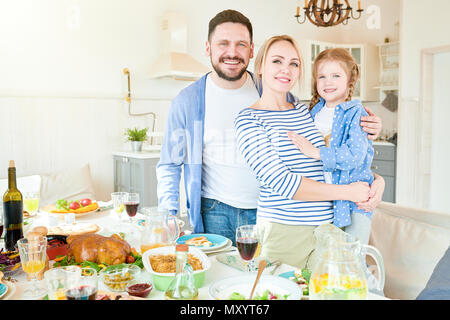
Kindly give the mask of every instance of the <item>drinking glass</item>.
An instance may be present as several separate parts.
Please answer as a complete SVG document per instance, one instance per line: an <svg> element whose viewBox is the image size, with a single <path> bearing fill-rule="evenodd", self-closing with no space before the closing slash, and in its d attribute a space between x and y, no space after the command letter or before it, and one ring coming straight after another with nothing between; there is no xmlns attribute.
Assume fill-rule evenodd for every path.
<svg viewBox="0 0 450 320"><path fill-rule="evenodd" d="M254 261L255 253L258 247L259 242L257 236L256 225L245 225L239 226L236 230L236 245L238 249L240 255L243 260L247 262L247 271L252 272L256 271L256 267Z"/></svg>
<svg viewBox="0 0 450 320"><path fill-rule="evenodd" d="M81 269L81 277L74 279L69 283L66 279L65 287L66 289L65 295L67 300L95 300L97 295L98 289L98 280L97 271L93 268L85 267Z"/></svg>
<svg viewBox="0 0 450 320"><path fill-rule="evenodd" d="M44 274L44 278L46 282L48 291L48 296L49 300L66 300L66 288L72 287L72 283L78 283L81 276L81 269L77 266L67 266L65 267L58 267L47 270Z"/></svg>
<svg viewBox="0 0 450 320"><path fill-rule="evenodd" d="M125 208L127 213L129 217L129 222L131 223L133 222L132 217L134 217L136 215L140 201L138 193L128 193L126 199L125 204Z"/></svg>
<svg viewBox="0 0 450 320"><path fill-rule="evenodd" d="M4 227L3 216L3 209L1 205L0 208L0 239L2 236Z"/></svg>
<svg viewBox="0 0 450 320"><path fill-rule="evenodd" d="M37 275L40 271L44 269L46 261L47 238L43 236L40 236L33 239L22 238L18 240L17 245L20 255L21 262L23 270L30 276L31 280L31 286L25 290L22 297L25 299L39 299L43 297L47 292L44 288L40 288L37 284Z"/></svg>
<svg viewBox="0 0 450 320"><path fill-rule="evenodd" d="M117 214L118 217L120 217L122 212L124 211L124 204L126 200L127 194L126 192L113 192L112 194L111 192L111 197L113 204L113 210L115 214Z"/></svg>
<svg viewBox="0 0 450 320"><path fill-rule="evenodd" d="M39 207L39 201L40 199L39 192L25 192L24 195L24 201L23 199L24 209L31 215L33 215L38 211Z"/></svg>

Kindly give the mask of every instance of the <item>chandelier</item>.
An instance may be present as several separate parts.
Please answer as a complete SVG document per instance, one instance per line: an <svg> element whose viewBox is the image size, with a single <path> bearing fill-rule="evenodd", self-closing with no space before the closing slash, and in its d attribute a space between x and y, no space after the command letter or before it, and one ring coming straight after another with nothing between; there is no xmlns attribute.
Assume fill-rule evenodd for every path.
<svg viewBox="0 0 450 320"><path fill-rule="evenodd" d="M363 11L361 8L361 0L358 0L358 9L355 11L359 14L353 13L353 9L350 5L348 0L305 0L304 14L300 16L300 6L297 6L297 12L295 16L299 24L303 24L306 20L306 17L312 23L320 27L328 27L337 25L341 23L345 25L347 24L350 17L356 20L360 18Z"/></svg>

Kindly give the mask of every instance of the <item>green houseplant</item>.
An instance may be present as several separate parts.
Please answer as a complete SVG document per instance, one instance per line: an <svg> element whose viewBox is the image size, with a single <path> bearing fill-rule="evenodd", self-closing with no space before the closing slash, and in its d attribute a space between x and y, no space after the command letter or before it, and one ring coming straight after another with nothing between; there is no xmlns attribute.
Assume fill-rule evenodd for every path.
<svg viewBox="0 0 450 320"><path fill-rule="evenodd" d="M136 127L132 129L128 127L125 131L125 135L127 139L127 141L131 141L132 149L132 151L137 152L141 151L143 142L147 140L148 136L147 137L148 128L139 129Z"/></svg>

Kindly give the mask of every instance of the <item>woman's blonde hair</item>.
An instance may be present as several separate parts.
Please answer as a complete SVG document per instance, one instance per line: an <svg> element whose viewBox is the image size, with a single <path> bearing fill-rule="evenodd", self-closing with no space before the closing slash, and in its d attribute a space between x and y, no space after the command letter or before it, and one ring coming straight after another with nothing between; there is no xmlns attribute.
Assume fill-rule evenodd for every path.
<svg viewBox="0 0 450 320"><path fill-rule="evenodd" d="M267 53L271 46L275 43L279 41L287 41L292 44L299 58L300 64L299 66L300 70L298 81L298 86L301 86L301 82L303 77L303 70L304 66L301 51L296 41L291 36L287 35L279 35L277 36L273 36L264 42L263 46L259 50L254 63L254 71L257 77L260 79L262 78L262 69L265 62Z"/></svg>
<svg viewBox="0 0 450 320"><path fill-rule="evenodd" d="M331 49L327 49L319 53L314 62L312 74L312 80L313 96L310 102L310 110L320 101L320 96L317 90L317 83L318 67L322 62L327 61L335 61L341 64L348 77L349 81L349 92L347 97L345 101L351 101L355 87L360 75L360 71L357 63L351 55L347 49L341 48L333 48Z"/></svg>

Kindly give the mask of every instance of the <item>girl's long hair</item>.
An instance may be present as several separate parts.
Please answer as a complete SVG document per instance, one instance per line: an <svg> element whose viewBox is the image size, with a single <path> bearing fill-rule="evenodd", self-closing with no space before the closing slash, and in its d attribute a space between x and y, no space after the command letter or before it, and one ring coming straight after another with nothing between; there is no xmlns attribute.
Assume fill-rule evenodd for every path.
<svg viewBox="0 0 450 320"><path fill-rule="evenodd" d="M320 96L317 90L317 83L318 67L322 62L327 61L336 61L341 64L344 70L347 74L349 81L349 90L348 95L345 101L350 101L352 98L356 84L360 76L360 71L357 63L351 55L347 49L341 48L330 48L332 49L327 49L319 53L314 62L312 74L312 82L313 94L312 98L310 102L310 110L320 101Z"/></svg>

